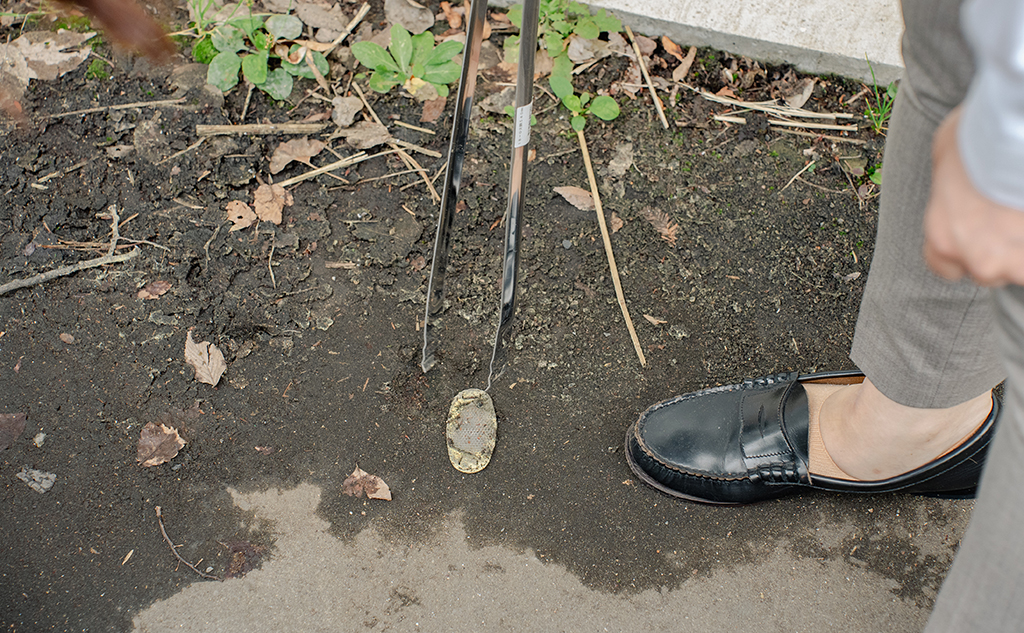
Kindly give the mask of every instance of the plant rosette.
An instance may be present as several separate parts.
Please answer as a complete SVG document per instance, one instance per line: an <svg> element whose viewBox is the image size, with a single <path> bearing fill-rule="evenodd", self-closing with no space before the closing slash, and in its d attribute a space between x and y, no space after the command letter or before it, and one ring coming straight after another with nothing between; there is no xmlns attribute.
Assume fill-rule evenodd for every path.
<svg viewBox="0 0 1024 633"><path fill-rule="evenodd" d="M562 102L573 114L569 124L576 133L582 131L586 123L586 115L591 114L605 121L612 121L620 115L620 109L617 103L612 97L603 95L591 99L591 95L585 92L580 95L570 94L562 97Z"/></svg>
<svg viewBox="0 0 1024 633"><path fill-rule="evenodd" d="M621 20L609 15L602 9L592 16L588 6L579 2L564 0L541 0L539 8L540 21L539 28L539 41L553 59L565 55L568 38L574 34L584 39L597 39L602 32L618 32L622 30ZM508 36L503 43L506 60L518 59L519 36ZM511 7L507 15L511 23L521 29L523 5L518 4Z"/></svg>
<svg viewBox="0 0 1024 633"><path fill-rule="evenodd" d="M360 63L373 71L369 78L369 87L377 92L385 93L395 86L400 84L411 96L423 96L421 91L428 90L430 85L439 97L446 97L449 93L448 84L458 81L462 67L452 59L463 50L463 43L451 40L445 41L435 47L433 34L429 31L413 36L402 25L396 24L390 30L391 40L386 49L373 42L358 42L351 46L352 54Z"/></svg>
<svg viewBox="0 0 1024 633"><path fill-rule="evenodd" d="M303 24L297 17L289 15L272 15L266 18L255 16L232 19L216 27L193 46L193 56L199 63L209 63L207 82L224 92L228 92L239 83L239 70L245 79L276 100L284 100L291 94L294 77L313 79L317 78L306 59L311 59L319 75L326 76L329 72L329 64L322 53L310 50L294 41L302 35Z"/></svg>

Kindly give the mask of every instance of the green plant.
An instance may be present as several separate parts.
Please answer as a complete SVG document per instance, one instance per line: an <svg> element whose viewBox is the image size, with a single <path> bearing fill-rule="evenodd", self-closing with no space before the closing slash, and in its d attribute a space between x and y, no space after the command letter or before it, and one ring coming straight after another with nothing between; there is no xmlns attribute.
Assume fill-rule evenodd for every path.
<svg viewBox="0 0 1024 633"><path fill-rule="evenodd" d="M386 93L396 85L401 85L413 96L426 85L433 86L439 96L445 97L450 93L447 85L459 79L461 67L452 59L463 50L463 43L451 40L441 43L435 48L433 36L429 31L413 36L402 25L396 24L391 28L391 41L387 49L371 42L358 42L351 46L352 53L361 64L373 70L369 80L369 87L378 92Z"/></svg>
<svg viewBox="0 0 1024 633"><path fill-rule="evenodd" d="M868 103L865 110L865 115L868 119L874 132L880 134L885 131L892 109L897 92L897 86L895 82L891 82L884 90L878 85L870 60L866 59L872 78L872 89L874 96L875 104Z"/></svg>
<svg viewBox="0 0 1024 633"><path fill-rule="evenodd" d="M591 99L590 93L585 92L580 95L571 94L562 98L563 105L573 113L570 123L572 129L578 132L583 130L586 122L586 115L591 114L605 121L612 121L620 115L620 109L616 101L611 97L604 95Z"/></svg>
<svg viewBox="0 0 1024 633"><path fill-rule="evenodd" d="M106 62L99 59L93 59L87 68L85 75L87 79L92 79L105 80L110 78L110 73L106 66Z"/></svg>
<svg viewBox="0 0 1024 633"><path fill-rule="evenodd" d="M867 169L866 174L869 180L880 187L882 185L883 173L883 164L880 163Z"/></svg>
<svg viewBox="0 0 1024 633"><path fill-rule="evenodd" d="M276 100L284 100L291 94L294 77L314 79L316 76L306 61L305 54L309 55L318 73L322 76L329 74L329 65L322 53L305 49L294 43L287 43L301 36L303 25L297 17L289 15L270 15L269 17L247 16L231 19L214 27L200 37L192 47L193 57L201 63L209 63L207 82L226 93L239 83L239 70L245 79ZM202 31L197 19L196 25L197 33Z"/></svg>
<svg viewBox="0 0 1024 633"><path fill-rule="evenodd" d="M569 0L540 0L538 37L540 44L553 60L553 67L549 79L549 83L555 95L561 99L572 93L571 76L573 65L567 54L568 39L573 35L586 39L597 39L602 32L618 32L622 30L621 22L601 8L596 14L591 15L589 8L582 3ZM518 59L519 43L519 36L509 36L504 43L505 59ZM522 28L522 5L515 5L508 11L508 18L516 26Z"/></svg>

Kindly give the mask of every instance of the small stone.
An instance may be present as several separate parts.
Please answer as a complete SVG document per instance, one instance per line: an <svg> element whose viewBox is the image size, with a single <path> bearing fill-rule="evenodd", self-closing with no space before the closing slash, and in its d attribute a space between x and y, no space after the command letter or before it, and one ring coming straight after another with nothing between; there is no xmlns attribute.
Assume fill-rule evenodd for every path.
<svg viewBox="0 0 1024 633"><path fill-rule="evenodd" d="M34 437L34 444L38 447L42 447L44 443L47 436L45 433L41 432Z"/></svg>
<svg viewBox="0 0 1024 633"><path fill-rule="evenodd" d="M572 245L572 241L568 239L566 239L562 241L562 245L564 249L569 250L567 249L571 249Z"/></svg>
<svg viewBox="0 0 1024 633"><path fill-rule="evenodd" d="M40 493L46 493L53 485L56 478L55 474L27 468L23 467L21 471L15 476L28 484L32 489Z"/></svg>

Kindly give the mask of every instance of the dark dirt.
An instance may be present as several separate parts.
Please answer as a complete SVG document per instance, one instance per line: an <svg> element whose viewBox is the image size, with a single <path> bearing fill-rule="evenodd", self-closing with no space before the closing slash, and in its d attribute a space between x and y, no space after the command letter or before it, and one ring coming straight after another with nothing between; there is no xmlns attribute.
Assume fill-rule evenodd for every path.
<svg viewBox="0 0 1024 633"><path fill-rule="evenodd" d="M554 186L586 186L586 172L563 113L538 91L537 158L530 166L518 322L509 367L492 391L501 426L493 463L481 475L463 476L448 465L442 433L447 406L456 391L485 384L495 320L510 138L508 121L488 114L472 126L461 212L456 216L447 312L436 368L424 376L419 367L422 317L437 205L412 175L359 183L405 169L394 156L365 162L342 174L352 187L325 176L296 185L283 223L230 232L223 206L232 199L249 201L273 151L287 137L216 138L168 160L197 141L195 124L238 123L245 91L221 99L203 89L185 58L163 69L104 48L114 61L111 79L85 79L85 66L55 82L33 82L23 102L31 122L21 127L4 123L0 186L0 283L103 254L54 246L109 240L110 222L98 216L116 204L125 240L143 240L140 257L0 296L0 413L27 413L28 427L13 447L0 453L0 504L5 545L0 568L0 622L10 631L127 630L139 609L201 579L175 561L157 526L156 505L181 556L217 576L243 571L274 551L274 530L236 509L226 489L263 489L313 481L326 491L320 511L338 537L349 538L371 522L414 540L453 508L462 510L473 544L510 544L567 567L588 586L614 592L677 586L693 575L760 559L782 535L799 541L823 515L858 526L848 541L827 549L805 544L808 558L853 557L896 582L898 596L927 603L948 562L921 558L914 544L877 523L903 500L806 496L740 510L677 503L635 482L621 454L624 429L647 405L683 391L778 371L844 368L871 252L878 198L860 202L835 157L859 153L878 163L881 138L863 129L864 148L708 121L723 109L683 90L669 112L672 130L662 130L648 98L622 99L623 116L611 124L592 121L586 130L606 210L625 221L613 240L625 294L650 365L640 368L616 303L594 213L575 209L552 191ZM151 420L176 426L188 444L170 463L143 469L135 460L140 429ZM216 388L195 382L182 354L188 330L223 349L229 369ZM341 495L341 483L356 465L387 480L396 500L370 504ZM246 121L297 121L326 109L317 99L282 108L254 92ZM379 115L418 124L419 106L394 93L370 96ZM863 88L831 77L820 84L809 107L831 109ZM429 135L393 126L396 137L445 153L451 105ZM717 91L727 55L704 50L696 82ZM679 226L675 246L664 242L642 215L648 208L666 212ZM53 490L39 495L14 476L23 466L57 474ZM60 116L71 110L180 97L182 104ZM606 167L625 142L632 144L633 167L616 177ZM148 302L135 297L141 287L157 279L173 283L169 293ZM580 80L603 82L624 67L610 59ZM815 151L820 168L782 190ZM748 98L762 96L785 69L771 69ZM948 503L930 500L925 507L940 526ZM444 160L416 155L432 175ZM294 162L277 180L308 170ZM113 159L117 145L135 148Z"/></svg>

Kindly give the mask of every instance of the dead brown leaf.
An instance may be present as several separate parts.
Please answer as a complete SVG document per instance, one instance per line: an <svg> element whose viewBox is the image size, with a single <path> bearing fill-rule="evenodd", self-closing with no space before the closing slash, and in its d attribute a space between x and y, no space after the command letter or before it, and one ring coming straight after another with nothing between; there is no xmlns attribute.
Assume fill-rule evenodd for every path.
<svg viewBox="0 0 1024 633"><path fill-rule="evenodd" d="M667 321L647 314L643 314L643 316L646 320L655 325L659 325L667 323Z"/></svg>
<svg viewBox="0 0 1024 633"><path fill-rule="evenodd" d="M565 186L563 187L555 187L554 191L559 194L567 201L575 207L581 210L587 211L596 209L592 194L588 191L578 187L572 186Z"/></svg>
<svg viewBox="0 0 1024 633"><path fill-rule="evenodd" d="M311 166L311 157L318 155L327 145L320 140L304 137L281 143L276 149L270 160L270 173L275 174L281 172L291 161L298 161Z"/></svg>
<svg viewBox="0 0 1024 633"><path fill-rule="evenodd" d="M421 115L420 122L428 123L436 121L443 113L446 102L446 97L438 97L440 98L424 101L423 104L423 109Z"/></svg>
<svg viewBox="0 0 1024 633"><path fill-rule="evenodd" d="M652 208L647 208L640 212L643 216L659 234L662 239L674 247L677 239L676 233L679 225L672 221L669 215L661 211L656 210Z"/></svg>
<svg viewBox="0 0 1024 633"><path fill-rule="evenodd" d="M451 29L460 29L462 24L462 17L461 12L453 9L448 1L441 1L440 7Z"/></svg>
<svg viewBox="0 0 1024 633"><path fill-rule="evenodd" d="M386 127L373 121L362 121L346 129L342 129L338 130L337 134L345 137L348 143L358 149L368 149L390 141L391 137Z"/></svg>
<svg viewBox="0 0 1024 633"><path fill-rule="evenodd" d="M392 500L390 489L382 479L374 475L371 475L362 470L357 466L351 475L342 483L342 493L351 496L360 497L365 493L368 498L375 499Z"/></svg>
<svg viewBox="0 0 1024 633"><path fill-rule="evenodd" d="M254 206L256 216L263 221L268 221L278 225L282 223L282 211L284 206L291 206L294 202L292 194L279 185L261 184L254 194Z"/></svg>
<svg viewBox="0 0 1024 633"><path fill-rule="evenodd" d="M137 298L147 300L155 299L166 293L172 286L172 282L164 280L156 280L148 284L137 292Z"/></svg>
<svg viewBox="0 0 1024 633"><path fill-rule="evenodd" d="M683 82L688 74L696 56L697 50L695 46L691 46L686 55L681 61L680 65L673 70L672 77L673 81L679 82Z"/></svg>
<svg viewBox="0 0 1024 633"><path fill-rule="evenodd" d="M616 233L624 226L624 222L621 218L617 213L613 211L611 215L610 224L612 234Z"/></svg>
<svg viewBox="0 0 1024 633"><path fill-rule="evenodd" d="M0 450L4 450L12 446L17 439L25 429L26 424L27 414L18 412L20 413L0 414Z"/></svg>
<svg viewBox="0 0 1024 633"><path fill-rule="evenodd" d="M684 60L681 47L666 36L662 36L661 43L666 52L681 62Z"/></svg>
<svg viewBox="0 0 1024 633"><path fill-rule="evenodd" d="M642 35L636 35L635 37L637 45L641 53L645 57L650 57L656 49L657 43L655 40Z"/></svg>
<svg viewBox="0 0 1024 633"><path fill-rule="evenodd" d="M74 336L68 333L62 333L58 336L63 342L69 345L74 344L75 340Z"/></svg>
<svg viewBox="0 0 1024 633"><path fill-rule="evenodd" d="M227 219L233 223L231 232L247 228L257 220L257 216L247 204L239 200L232 200L226 204Z"/></svg>
<svg viewBox="0 0 1024 633"><path fill-rule="evenodd" d="M215 386L225 371L227 366L223 355L217 347L208 341L197 343L192 340L192 331L188 330L185 348L185 361L195 369L195 381Z"/></svg>
<svg viewBox="0 0 1024 633"><path fill-rule="evenodd" d="M143 467L155 466L166 462L175 457L186 442L181 438L176 429L160 424L149 422L141 431L137 449L137 459Z"/></svg>

